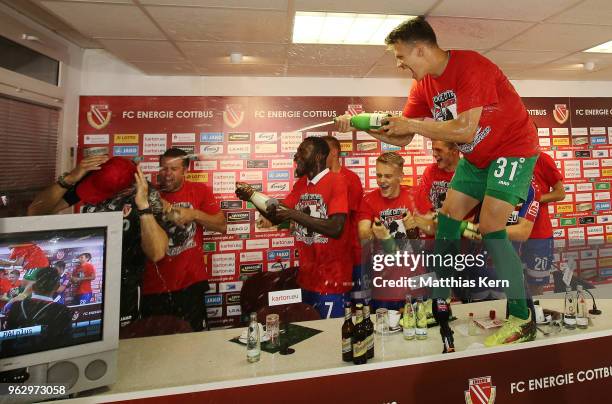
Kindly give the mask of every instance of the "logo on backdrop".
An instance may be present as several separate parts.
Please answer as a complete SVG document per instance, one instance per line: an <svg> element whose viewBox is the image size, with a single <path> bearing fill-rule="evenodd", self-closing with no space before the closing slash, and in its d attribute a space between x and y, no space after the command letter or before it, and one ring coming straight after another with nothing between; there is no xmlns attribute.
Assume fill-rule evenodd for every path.
<svg viewBox="0 0 612 404"><path fill-rule="evenodd" d="M223 119L226 125L232 128L236 128L242 123L244 119L245 113L241 104L226 104L225 109L223 113Z"/></svg>
<svg viewBox="0 0 612 404"><path fill-rule="evenodd" d="M109 124L111 119L112 113L109 109L108 105L90 105L90 111L87 112L87 120L90 126L94 128L99 130L105 127Z"/></svg>
<svg viewBox="0 0 612 404"><path fill-rule="evenodd" d="M491 385L491 379L490 375L485 377L481 377L469 379L469 389L464 393L466 404L494 404L496 393L496 387Z"/></svg>
<svg viewBox="0 0 612 404"><path fill-rule="evenodd" d="M553 116L557 123L562 124L566 122L569 117L569 112L566 104L555 104L553 112Z"/></svg>
<svg viewBox="0 0 612 404"><path fill-rule="evenodd" d="M347 108L348 108L347 113L352 116L355 115L359 114L364 112L364 109L362 105L360 104L349 104Z"/></svg>

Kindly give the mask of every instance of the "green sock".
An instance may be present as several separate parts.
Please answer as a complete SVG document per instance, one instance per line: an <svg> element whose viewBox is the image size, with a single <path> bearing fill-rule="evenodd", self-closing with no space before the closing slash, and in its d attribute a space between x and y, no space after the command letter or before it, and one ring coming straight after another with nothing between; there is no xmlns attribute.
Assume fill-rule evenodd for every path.
<svg viewBox="0 0 612 404"><path fill-rule="evenodd" d="M451 254L456 255L459 251L459 247L461 235L460 229L462 221L456 220L450 217L440 213L438 216L438 225L436 233L435 249L434 252L443 256L447 254ZM454 278L455 274L455 270L451 267L449 268L436 266L434 269L438 279ZM432 291L432 298L439 298L446 299L450 297L451 291L449 287L435 287Z"/></svg>
<svg viewBox="0 0 612 404"><path fill-rule="evenodd" d="M507 236L507 231L505 229L490 233L483 236L483 241L487 250L492 257L495 268L500 280L509 280L509 287L504 290L508 298L508 310L510 314L521 319L527 319L529 315L528 307L526 301L522 264L518 255Z"/></svg>

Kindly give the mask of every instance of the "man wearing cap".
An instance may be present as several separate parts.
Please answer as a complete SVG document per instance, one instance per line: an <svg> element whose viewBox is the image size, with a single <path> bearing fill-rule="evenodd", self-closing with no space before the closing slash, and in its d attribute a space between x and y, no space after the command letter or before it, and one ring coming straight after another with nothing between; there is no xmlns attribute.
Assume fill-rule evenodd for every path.
<svg viewBox="0 0 612 404"><path fill-rule="evenodd" d="M56 213L79 202L85 203L80 210L85 213L96 212L122 211L124 216L123 232L121 297L120 301L121 325L125 326L139 317L139 293L146 259L156 262L164 256L168 240L166 233L161 226L163 211L162 203L158 192L154 189L150 188L141 170L131 161L120 157L96 156L87 156L73 170L60 176L56 182L38 194L28 209L28 215L39 215Z"/></svg>
<svg viewBox="0 0 612 404"><path fill-rule="evenodd" d="M226 229L225 217L211 189L203 183L190 182L185 179L190 162L186 152L177 148L169 148L160 158L159 186L162 198L172 205L171 215L176 226L168 230L169 240L164 258L158 262L147 262L144 275L142 309L143 316L160 315L173 315L189 322L194 331L203 331L206 314L204 303L205 294L209 287L208 280L210 276L206 263L203 248L203 234L204 230L224 233ZM182 230L183 234L178 238L177 230Z"/></svg>

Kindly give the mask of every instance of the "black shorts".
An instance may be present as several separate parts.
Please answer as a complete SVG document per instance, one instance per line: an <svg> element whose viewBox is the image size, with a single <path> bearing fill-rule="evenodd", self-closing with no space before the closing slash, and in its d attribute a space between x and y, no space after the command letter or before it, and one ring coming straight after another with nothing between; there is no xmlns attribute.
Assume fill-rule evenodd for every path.
<svg viewBox="0 0 612 404"><path fill-rule="evenodd" d="M203 281L191 285L183 289L171 292L159 294L145 295L142 298L141 312L143 317L158 315L172 315L180 318L190 323L191 327L194 331L202 331L204 328L204 323L206 319L205 294L209 290L209 285L207 281Z"/></svg>

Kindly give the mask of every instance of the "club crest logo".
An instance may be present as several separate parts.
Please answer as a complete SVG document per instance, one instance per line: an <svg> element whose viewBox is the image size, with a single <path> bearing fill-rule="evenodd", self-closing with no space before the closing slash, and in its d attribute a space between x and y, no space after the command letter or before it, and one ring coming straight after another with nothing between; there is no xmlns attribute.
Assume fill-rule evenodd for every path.
<svg viewBox="0 0 612 404"><path fill-rule="evenodd" d="M98 130L102 129L109 124L111 119L112 113L109 109L108 105L90 105L90 111L87 112L87 120L90 126Z"/></svg>
<svg viewBox="0 0 612 404"><path fill-rule="evenodd" d="M360 104L349 104L347 107L347 113L352 116L359 114L364 112L364 109L362 105Z"/></svg>
<svg viewBox="0 0 612 404"><path fill-rule="evenodd" d="M564 124L567 120L569 117L569 112L566 104L555 104L553 112L553 116L555 120L558 124Z"/></svg>
<svg viewBox="0 0 612 404"><path fill-rule="evenodd" d="M489 376L469 379L469 386L468 390L464 392L466 404L494 404L496 393L496 387L491 385L491 377Z"/></svg>
<svg viewBox="0 0 612 404"><path fill-rule="evenodd" d="M227 104L223 113L223 119L225 124L231 128L236 128L242 123L244 119L245 113L241 104Z"/></svg>

